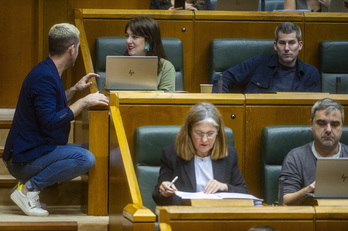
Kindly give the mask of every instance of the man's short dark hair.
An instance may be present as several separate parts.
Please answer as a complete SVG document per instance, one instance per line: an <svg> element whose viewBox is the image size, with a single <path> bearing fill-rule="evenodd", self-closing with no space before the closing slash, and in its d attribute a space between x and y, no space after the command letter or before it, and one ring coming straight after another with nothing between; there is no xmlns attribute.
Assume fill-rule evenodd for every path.
<svg viewBox="0 0 348 231"><path fill-rule="evenodd" d="M323 98L325 99L318 100L312 107L311 113L312 117L312 119L313 121L316 111L323 110L331 112L334 111L339 111L341 114L342 124L344 121L344 110L342 105L337 101L333 99L329 98Z"/></svg>
<svg viewBox="0 0 348 231"><path fill-rule="evenodd" d="M275 41L278 41L279 37L279 32L281 32L285 34L289 34L295 31L296 33L296 37L298 41L301 41L302 39L302 33L300 27L295 24L291 22L284 22L276 27L274 34L275 38Z"/></svg>

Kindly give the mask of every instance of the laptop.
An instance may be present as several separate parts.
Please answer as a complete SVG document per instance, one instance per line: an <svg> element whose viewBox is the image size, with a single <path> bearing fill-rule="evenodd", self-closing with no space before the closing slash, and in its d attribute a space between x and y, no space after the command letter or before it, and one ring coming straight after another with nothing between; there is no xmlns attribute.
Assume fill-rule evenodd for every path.
<svg viewBox="0 0 348 231"><path fill-rule="evenodd" d="M158 60L157 56L106 56L106 72L105 89L110 90L137 90L152 91L157 90L157 70Z"/></svg>
<svg viewBox="0 0 348 231"><path fill-rule="evenodd" d="M348 8L346 8L344 7L345 3L343 3L348 1L346 0L331 0L330 6L329 8L329 12L348 12Z"/></svg>
<svg viewBox="0 0 348 231"><path fill-rule="evenodd" d="M255 0L218 0L216 4L216 10L227 11L258 11L258 7L259 1Z"/></svg>
<svg viewBox="0 0 348 231"><path fill-rule="evenodd" d="M324 198L331 199L348 198L348 158L317 158L316 178L314 198L319 199L326 199Z"/></svg>

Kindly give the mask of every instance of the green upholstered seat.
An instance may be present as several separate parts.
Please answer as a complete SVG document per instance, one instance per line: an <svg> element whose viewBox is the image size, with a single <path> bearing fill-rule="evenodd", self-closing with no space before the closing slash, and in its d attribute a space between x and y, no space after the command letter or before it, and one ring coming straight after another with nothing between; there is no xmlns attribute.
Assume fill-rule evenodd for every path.
<svg viewBox="0 0 348 231"><path fill-rule="evenodd" d="M217 0L211 0L211 3L213 7L213 10L217 9L216 8Z"/></svg>
<svg viewBox="0 0 348 231"><path fill-rule="evenodd" d="M96 79L99 91L102 91L104 89L105 79L106 55L123 56L126 49L126 44L125 37L119 36L115 36L113 37L100 37L96 38L95 45L95 52L94 69L96 73L101 77ZM183 52L182 43L181 39L173 38L162 38L162 42L168 59L174 66L176 71L176 78L175 83L176 85L175 90L180 91L184 90Z"/></svg>
<svg viewBox="0 0 348 231"><path fill-rule="evenodd" d="M160 166L161 165L160 160L162 153L162 149L167 146L175 143L176 136L180 129L180 126L164 125L162 126L146 126L138 127L135 131L134 137L135 143L135 159L134 163L138 182L144 206L145 206L155 212L156 205L152 198L152 192L154 188L157 183ZM229 145L233 146L234 144L233 131L229 128L225 127L226 136Z"/></svg>
<svg viewBox="0 0 348 231"><path fill-rule="evenodd" d="M342 93L347 94L348 92L348 40L343 40L331 41L323 41L319 43L318 51L319 53L319 69L321 76L322 92L334 93ZM340 82L339 80L337 77L340 77Z"/></svg>
<svg viewBox="0 0 348 231"><path fill-rule="evenodd" d="M270 11L283 10L284 8L284 0L264 0L264 10L262 7L262 2L263 1L259 0L259 6L258 10L261 11Z"/></svg>
<svg viewBox="0 0 348 231"><path fill-rule="evenodd" d="M230 38L224 38L222 39L215 39L211 40L210 45L210 81L212 81L213 77L218 74L254 56L261 54L273 54L275 51L273 45L274 40L268 39L252 39L238 38L234 39ZM233 92L242 92L243 89L233 89Z"/></svg>
<svg viewBox="0 0 348 231"><path fill-rule="evenodd" d="M283 160L288 153L292 149L303 145L313 140L310 126L270 126L262 128L261 145L261 156L262 154L261 163L261 193L265 203L271 204L278 200L278 181L280 174Z"/></svg>
<svg viewBox="0 0 348 231"><path fill-rule="evenodd" d="M313 139L311 128L310 126L300 125L290 125L286 126L270 126L262 128L261 145L261 156L262 154L261 163L261 194L265 203L270 204L278 201L278 182L281 171L281 167L284 159L290 150L303 145L312 141ZM341 142L348 145L348 127L343 127L343 132Z"/></svg>

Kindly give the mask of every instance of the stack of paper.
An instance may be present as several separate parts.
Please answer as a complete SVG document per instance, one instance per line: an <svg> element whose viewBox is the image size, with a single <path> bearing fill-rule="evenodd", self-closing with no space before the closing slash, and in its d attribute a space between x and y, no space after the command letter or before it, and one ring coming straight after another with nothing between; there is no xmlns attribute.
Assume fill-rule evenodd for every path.
<svg viewBox="0 0 348 231"><path fill-rule="evenodd" d="M208 194L201 192L191 192L175 191L175 194L183 199L250 199L254 201L254 205L257 206L261 206L262 204L263 199L261 199L249 194L237 193L224 192L220 192L213 194Z"/></svg>

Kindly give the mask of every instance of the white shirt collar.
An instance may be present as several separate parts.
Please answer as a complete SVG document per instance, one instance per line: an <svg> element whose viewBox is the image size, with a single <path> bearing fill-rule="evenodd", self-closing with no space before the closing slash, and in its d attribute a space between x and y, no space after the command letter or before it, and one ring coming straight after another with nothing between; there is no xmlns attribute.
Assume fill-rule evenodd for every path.
<svg viewBox="0 0 348 231"><path fill-rule="evenodd" d="M320 158L324 158L320 156L316 150L315 147L314 142L316 141L313 141L311 147L312 151L314 155L317 159ZM338 152L331 157L329 158L339 158L341 153L341 145L342 144L338 143L339 149L338 147Z"/></svg>

